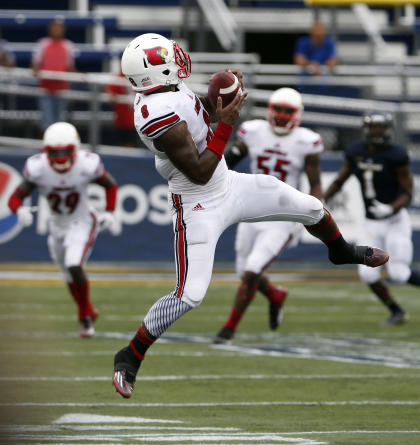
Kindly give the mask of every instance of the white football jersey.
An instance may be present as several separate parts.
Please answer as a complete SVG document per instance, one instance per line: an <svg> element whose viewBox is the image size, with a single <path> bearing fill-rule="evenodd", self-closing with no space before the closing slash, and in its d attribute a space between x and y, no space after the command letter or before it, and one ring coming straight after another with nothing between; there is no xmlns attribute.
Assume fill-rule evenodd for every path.
<svg viewBox="0 0 420 445"><path fill-rule="evenodd" d="M78 149L75 161L72 167L69 171L62 173L57 172L50 166L46 153L41 153L34 155L27 159L24 169L24 177L29 181L37 185L40 195L46 198L50 209L52 226L57 228L65 227L72 221L78 218L88 216L93 210L88 203L87 185L94 179L101 177L104 172L104 167L99 156L95 153L79 150Z"/></svg>
<svg viewBox="0 0 420 445"><path fill-rule="evenodd" d="M298 188L301 174L304 168L306 156L319 153L323 151L323 143L320 135L307 128L299 127L292 130L289 134L281 136L275 134L267 120L258 120L245 121L239 128L237 134L238 138L244 142L248 147L251 164L251 169L252 173L259 173L272 175L292 186Z"/></svg>
<svg viewBox="0 0 420 445"><path fill-rule="evenodd" d="M178 123L184 120L200 154L205 150L213 134L210 126L208 114L199 99L185 84L181 82L178 86L179 91L145 95L138 93L135 98L134 107L134 119L136 128L140 137L146 145L155 155L155 163L157 171L168 181L170 192L177 194L198 194L215 193L224 189L227 178L227 166L223 157L210 179L206 185L197 185L190 181L181 171L176 168L165 154L155 148L153 140Z"/></svg>

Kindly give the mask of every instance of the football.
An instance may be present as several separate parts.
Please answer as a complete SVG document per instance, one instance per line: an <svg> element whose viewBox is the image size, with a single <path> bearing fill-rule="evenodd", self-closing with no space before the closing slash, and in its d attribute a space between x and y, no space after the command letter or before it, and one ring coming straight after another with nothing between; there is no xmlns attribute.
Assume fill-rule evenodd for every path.
<svg viewBox="0 0 420 445"><path fill-rule="evenodd" d="M217 99L220 95L222 99L222 106L224 107L231 103L240 89L240 85L238 80L236 76L232 73L227 71L219 71L213 75L210 81L208 89L208 97L210 101L215 108L217 107Z"/></svg>

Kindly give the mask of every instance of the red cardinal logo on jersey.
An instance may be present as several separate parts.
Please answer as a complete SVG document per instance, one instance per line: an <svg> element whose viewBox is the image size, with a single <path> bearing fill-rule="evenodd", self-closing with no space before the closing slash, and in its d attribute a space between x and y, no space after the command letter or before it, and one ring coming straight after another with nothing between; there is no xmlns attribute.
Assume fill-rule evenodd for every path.
<svg viewBox="0 0 420 445"><path fill-rule="evenodd" d="M155 48L148 49L144 49L145 54L146 53L148 60L151 65L158 65L166 63L166 57L168 54L168 50L162 47L153 47Z"/></svg>

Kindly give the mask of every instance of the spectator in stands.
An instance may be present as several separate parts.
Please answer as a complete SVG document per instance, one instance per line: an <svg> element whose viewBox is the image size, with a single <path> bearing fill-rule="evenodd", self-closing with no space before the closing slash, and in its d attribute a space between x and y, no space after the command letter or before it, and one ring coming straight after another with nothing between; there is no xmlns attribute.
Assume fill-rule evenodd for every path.
<svg viewBox="0 0 420 445"><path fill-rule="evenodd" d="M134 118L132 100L128 103L119 101L123 99L123 95L132 94L132 90L124 75L121 73L115 78L127 84L124 85L119 82L112 83L106 86L105 91L110 94L113 105L115 133L114 144L127 147L133 147L138 146L138 138L134 123Z"/></svg>
<svg viewBox="0 0 420 445"><path fill-rule="evenodd" d="M0 66L7 67L11 67L15 66L15 57L13 53L8 49L8 42L5 40L0 38ZM0 35L1 37L1 33L0 31Z"/></svg>
<svg viewBox="0 0 420 445"><path fill-rule="evenodd" d="M74 47L72 42L64 38L65 34L65 27L62 21L54 20L48 24L48 37L39 40L34 50L32 60L32 69L37 76L40 70L45 70L61 72L74 72ZM54 122L67 120L65 118L67 104L65 99L61 97L59 93L69 88L69 81L40 78L40 85L44 94L40 97L39 106L42 113L41 124L41 128L43 131Z"/></svg>
<svg viewBox="0 0 420 445"><path fill-rule="evenodd" d="M294 63L300 66L304 74L315 75L321 75L323 72L323 66L326 66L330 71L337 65L338 61L336 50L335 40L331 37L327 35L327 30L324 24L318 21L313 24L310 33L310 35L299 38L296 43L294 57Z"/></svg>

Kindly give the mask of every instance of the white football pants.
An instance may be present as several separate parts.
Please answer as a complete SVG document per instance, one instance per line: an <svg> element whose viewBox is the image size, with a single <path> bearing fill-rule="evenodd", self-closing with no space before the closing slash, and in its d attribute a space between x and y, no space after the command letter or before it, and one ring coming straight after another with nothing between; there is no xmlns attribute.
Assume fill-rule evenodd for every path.
<svg viewBox="0 0 420 445"><path fill-rule="evenodd" d="M238 224L235 242L236 260L236 273L240 279L245 271L252 272L256 274L262 273L285 249L298 243L298 235L302 226L298 223L287 221L270 221L266 222L259 222L250 224L245 222Z"/></svg>
<svg viewBox="0 0 420 445"><path fill-rule="evenodd" d="M193 307L198 306L204 298L211 279L216 245L220 236L228 226L241 221L255 222L260 221L295 221L307 225L316 224L324 215L322 202L312 196L303 193L269 175L255 175L228 171L227 189L218 195L205 196L172 194L170 198L172 202L177 284L174 293L176 297Z"/></svg>
<svg viewBox="0 0 420 445"><path fill-rule="evenodd" d="M98 227L96 215L92 212L85 217L76 219L70 222L67 227L58 229L53 226L50 227L50 233L47 240L49 252L51 257L58 266L65 282L70 282L73 280L68 272L68 268L74 266L84 266L91 253L94 242L98 233Z"/></svg>
<svg viewBox="0 0 420 445"><path fill-rule="evenodd" d="M366 219L364 224L365 232L362 237L359 244L366 245L370 245L384 249L389 253L390 257L389 261L385 265L388 273L391 280L400 283L406 283L412 273L410 267L413 256L413 246L411 238L412 234L411 223L407 209L403 208L396 214L388 218L381 220ZM381 277L381 271L382 267L370 268L359 264L358 269L361 280L368 284L376 283Z"/></svg>

